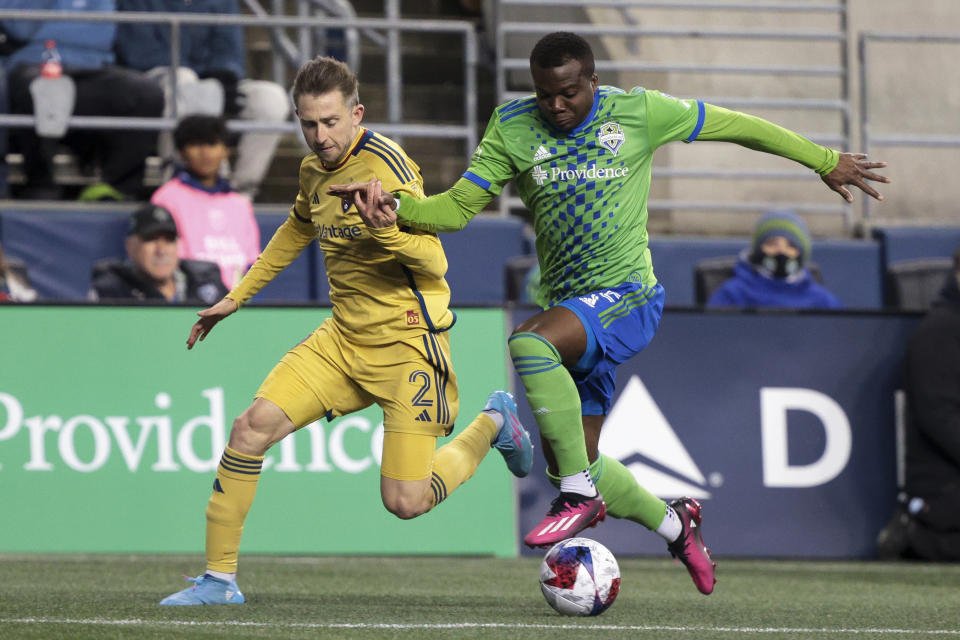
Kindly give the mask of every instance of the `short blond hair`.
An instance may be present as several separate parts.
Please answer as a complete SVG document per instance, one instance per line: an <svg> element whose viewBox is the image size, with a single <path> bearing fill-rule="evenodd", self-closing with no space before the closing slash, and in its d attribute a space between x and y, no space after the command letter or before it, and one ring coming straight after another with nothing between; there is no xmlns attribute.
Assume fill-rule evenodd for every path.
<svg viewBox="0 0 960 640"><path fill-rule="evenodd" d="M358 88L359 84L357 77L345 63L328 56L318 57L307 62L299 69L296 75L291 93L295 106L300 96L305 94L316 95L324 94L334 90L339 90L343 96L348 108L359 104Z"/></svg>

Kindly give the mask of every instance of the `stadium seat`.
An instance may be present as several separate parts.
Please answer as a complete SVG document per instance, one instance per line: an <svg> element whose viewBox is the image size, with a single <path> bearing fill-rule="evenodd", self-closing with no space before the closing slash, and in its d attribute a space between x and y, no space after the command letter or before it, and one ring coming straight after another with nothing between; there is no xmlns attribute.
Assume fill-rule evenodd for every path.
<svg viewBox="0 0 960 640"><path fill-rule="evenodd" d="M889 305L897 310L906 311L924 311L929 309L952 272L952 258L924 258L921 259L901 261L889 265L887 269L887 289Z"/></svg>
<svg viewBox="0 0 960 640"><path fill-rule="evenodd" d="M698 305L705 305L716 289L733 276L735 266L739 257L735 255L706 259L696 265L694 274L695 300ZM823 284L823 278L820 267L815 262L805 265L816 282Z"/></svg>
<svg viewBox="0 0 960 640"><path fill-rule="evenodd" d="M956 227L875 227L871 234L879 241L882 248L882 260L885 267L903 261L921 258L942 257L947 257L951 256L960 243L960 226Z"/></svg>
<svg viewBox="0 0 960 640"><path fill-rule="evenodd" d="M251 304L299 303L315 301L329 304L329 298L318 300L316 280L317 276L316 263L323 263L319 258L316 242L311 242L303 251L300 256L283 271L251 300ZM288 213L256 212L256 216L261 238L261 250L266 246L276 230L287 217ZM325 273L323 274L324 291L326 287Z"/></svg>
<svg viewBox="0 0 960 640"><path fill-rule="evenodd" d="M815 240L813 256L828 287L848 309L880 309L883 305L883 282L879 244L874 241L850 240ZM696 268L701 262L713 258L729 259L750 244L749 238L739 238L661 237L650 240L655 274L666 290L667 306L696 306L699 294L696 288Z"/></svg>
<svg viewBox="0 0 960 640"><path fill-rule="evenodd" d="M517 303L531 303L531 300L526 299L526 290L527 278L531 270L539 263L536 254L526 254L509 258L504 268L505 286L505 301Z"/></svg>
<svg viewBox="0 0 960 640"><path fill-rule="evenodd" d="M447 280L452 290L451 303L455 305L488 304L501 305L507 297L504 272L509 259L518 255L530 253L531 247L525 235L525 225L521 219L514 217L476 216L462 231L438 234L444 247L448 262Z"/></svg>

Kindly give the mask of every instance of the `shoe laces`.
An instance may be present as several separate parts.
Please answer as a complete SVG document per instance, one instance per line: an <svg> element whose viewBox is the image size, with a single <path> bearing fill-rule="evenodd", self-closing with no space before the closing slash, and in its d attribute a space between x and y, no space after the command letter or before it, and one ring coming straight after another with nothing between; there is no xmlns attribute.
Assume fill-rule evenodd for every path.
<svg viewBox="0 0 960 640"><path fill-rule="evenodd" d="M557 516L570 507L576 507L581 504L595 499L595 497L590 497L575 493L561 492L552 502L548 515L553 516Z"/></svg>

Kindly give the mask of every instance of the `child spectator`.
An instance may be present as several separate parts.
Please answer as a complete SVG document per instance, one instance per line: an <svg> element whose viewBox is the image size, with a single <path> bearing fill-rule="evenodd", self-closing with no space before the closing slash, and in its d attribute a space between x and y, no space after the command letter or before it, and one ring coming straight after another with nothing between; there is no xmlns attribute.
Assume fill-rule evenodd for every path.
<svg viewBox="0 0 960 640"><path fill-rule="evenodd" d="M227 146L228 134L223 119L205 115L192 115L181 120L174 132L174 142L184 167L172 179L157 189L150 201L168 209L176 221L180 236L179 257L215 262L220 268L222 279L228 289L233 287L260 253L260 240L259 229L249 200L231 188L230 183L218 173L229 152Z"/></svg>

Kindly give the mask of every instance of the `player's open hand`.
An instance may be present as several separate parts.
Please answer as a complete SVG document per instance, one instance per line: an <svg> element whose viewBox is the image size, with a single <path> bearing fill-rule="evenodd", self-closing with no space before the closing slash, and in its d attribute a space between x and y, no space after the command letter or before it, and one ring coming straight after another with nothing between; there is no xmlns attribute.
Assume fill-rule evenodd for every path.
<svg viewBox="0 0 960 640"><path fill-rule="evenodd" d="M835 169L821 178L830 189L838 193L848 202L854 202L853 196L845 185L854 185L867 194L878 200L883 200L883 196L868 184L866 180L884 183L891 183L890 178L872 172L871 169L883 168L887 166L887 162L874 162L866 160L867 155L862 153L840 153L838 163Z"/></svg>
<svg viewBox="0 0 960 640"><path fill-rule="evenodd" d="M198 340L203 341L217 323L237 310L238 306L236 302L228 298L224 298L212 306L197 313L200 318L192 327L190 333L186 342L188 350L193 348L194 345Z"/></svg>

